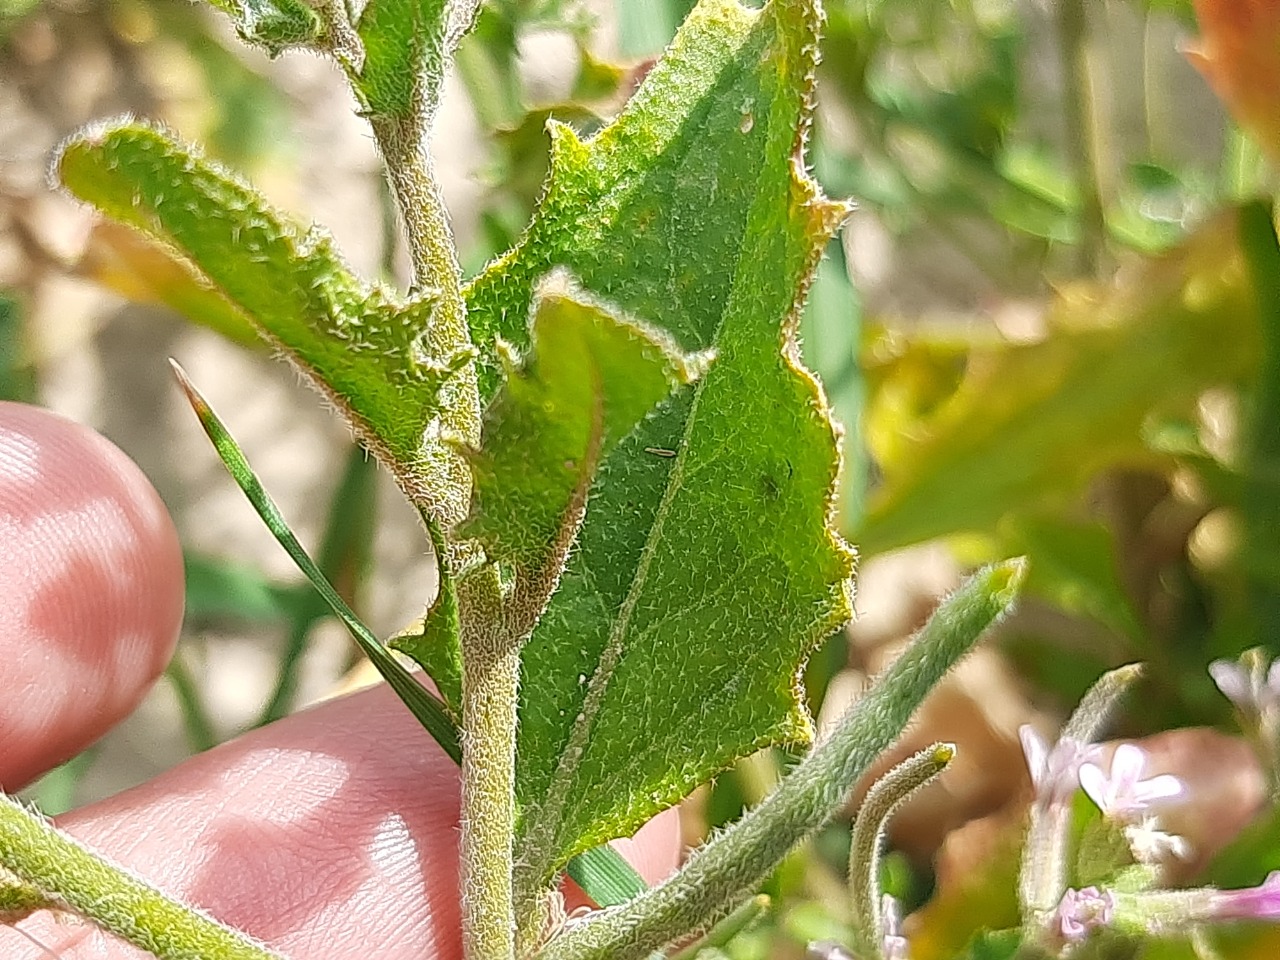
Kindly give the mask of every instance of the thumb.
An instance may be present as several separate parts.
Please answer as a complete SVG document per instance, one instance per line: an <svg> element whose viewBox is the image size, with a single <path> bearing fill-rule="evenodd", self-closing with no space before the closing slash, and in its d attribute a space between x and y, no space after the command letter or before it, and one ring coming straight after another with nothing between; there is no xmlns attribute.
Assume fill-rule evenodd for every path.
<svg viewBox="0 0 1280 960"><path fill-rule="evenodd" d="M6 694L0 701L0 786L10 791L80 751L131 711L161 672L173 651L183 611L183 567L177 534L161 500L144 475L118 448L91 430L39 408L0 401L0 597L0 683Z"/></svg>

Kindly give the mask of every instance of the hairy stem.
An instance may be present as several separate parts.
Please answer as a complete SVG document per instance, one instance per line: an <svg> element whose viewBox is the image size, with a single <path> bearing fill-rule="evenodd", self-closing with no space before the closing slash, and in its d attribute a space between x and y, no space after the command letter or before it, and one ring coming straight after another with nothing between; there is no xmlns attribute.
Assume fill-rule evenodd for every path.
<svg viewBox="0 0 1280 960"><path fill-rule="evenodd" d="M1046 792L1031 804L1019 880L1019 895L1025 919L1041 925L1052 912L1068 886L1072 810L1069 796L1057 796L1051 783L1045 787ZM1124 694L1141 678L1143 671L1141 664L1129 664L1112 670L1102 676L1086 693L1061 731L1059 743L1087 745L1098 740Z"/></svg>
<svg viewBox="0 0 1280 960"><path fill-rule="evenodd" d="M856 933L861 954L870 957L885 957L883 946L885 932L881 901L880 870L885 832L889 820L910 797L940 774L955 756L955 747L951 744L936 743L899 764L872 786L857 814L853 827L849 865L849 881Z"/></svg>
<svg viewBox="0 0 1280 960"><path fill-rule="evenodd" d="M519 647L500 626L501 590L495 567L489 566L468 577L459 586L464 625L462 639L463 658L462 703L463 721L461 874L463 902L463 943L465 960L512 960L515 954L515 911L512 879L513 843L515 824L515 760L519 667Z"/></svg>
<svg viewBox="0 0 1280 960"><path fill-rule="evenodd" d="M461 274L444 204L424 146L425 131L413 122L374 117L371 124L384 159L391 188L404 223L413 269L413 288L419 295L431 297L436 305L425 348L432 357L446 360L472 348L461 289ZM456 443L477 447L480 439L480 401L473 364L468 364L466 369L449 378L440 390L440 417L437 427L424 436L423 457L433 481L415 493L415 498L447 531L467 515L471 490L470 473Z"/></svg>
<svg viewBox="0 0 1280 960"><path fill-rule="evenodd" d="M854 785L875 759L899 735L928 691L1015 602L1026 567L1021 561L1011 561L981 570L947 600L909 647L869 691L841 720L834 731L757 807L695 854L678 874L625 905L605 911L567 927L541 954L542 960L636 960L691 932L705 930L743 901L794 846L825 824L843 805Z"/></svg>
<svg viewBox="0 0 1280 960"><path fill-rule="evenodd" d="M513 960L515 948L515 913L512 889L512 849L515 824L514 777L520 649L504 629L501 591L496 569L487 566L459 584L462 658L462 799L460 848L463 901L463 943L465 960ZM461 273L445 207L425 146L431 114L425 100L413 117L371 117L371 123L404 225L413 269L413 291L436 304L426 346L431 357L447 359L471 348L461 285ZM480 401L474 365L470 363L441 388L438 426L425 434L422 451L430 482L414 494L417 504L445 532L466 518L473 483L458 445L478 447L480 440Z"/></svg>
<svg viewBox="0 0 1280 960"><path fill-rule="evenodd" d="M46 893L52 903L79 914L131 944L163 960L282 960L281 955L194 909L172 900L155 888L76 843L38 815L27 810L11 798L0 793L0 862L18 880Z"/></svg>

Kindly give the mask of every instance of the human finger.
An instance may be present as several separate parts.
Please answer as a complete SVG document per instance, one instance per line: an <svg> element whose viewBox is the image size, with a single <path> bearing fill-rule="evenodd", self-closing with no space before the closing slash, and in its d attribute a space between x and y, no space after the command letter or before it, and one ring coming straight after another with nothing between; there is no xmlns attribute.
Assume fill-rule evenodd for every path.
<svg viewBox="0 0 1280 960"><path fill-rule="evenodd" d="M420 960L461 956L457 861L459 803L457 768L385 686L380 686L306 711L196 757L147 784L67 818L64 825L76 837L174 895L259 938L293 960ZM65 960L139 960L145 955L87 927L68 928L40 914L22 925ZM668 835L650 836L640 849L678 850ZM33 960L39 955L29 944L19 958ZM658 864L641 857L652 878ZM674 820L667 819L666 833L674 835Z"/></svg>
<svg viewBox="0 0 1280 960"><path fill-rule="evenodd" d="M159 496L138 467L113 444L89 429L38 407L0 401L0 597L0 689L0 786L10 791L83 749L135 707L167 663L177 636L183 610L183 567L176 531Z"/></svg>

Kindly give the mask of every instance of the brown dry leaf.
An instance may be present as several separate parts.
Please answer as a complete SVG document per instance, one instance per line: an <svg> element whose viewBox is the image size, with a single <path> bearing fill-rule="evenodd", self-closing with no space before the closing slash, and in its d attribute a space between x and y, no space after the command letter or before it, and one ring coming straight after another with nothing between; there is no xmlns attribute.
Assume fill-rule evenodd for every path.
<svg viewBox="0 0 1280 960"><path fill-rule="evenodd" d="M1201 32L1200 44L1188 51L1188 57L1200 71L1240 124L1251 132L1274 161L1280 162L1280 4L1273 0L1196 0L1195 9Z"/></svg>

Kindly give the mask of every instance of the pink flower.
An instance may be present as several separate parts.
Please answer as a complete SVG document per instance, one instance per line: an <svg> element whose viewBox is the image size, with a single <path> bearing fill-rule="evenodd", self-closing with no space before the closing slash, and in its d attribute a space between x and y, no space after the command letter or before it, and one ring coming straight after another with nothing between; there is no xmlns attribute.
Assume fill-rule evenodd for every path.
<svg viewBox="0 0 1280 960"><path fill-rule="evenodd" d="M1070 798L1078 786L1078 775L1081 764L1098 756L1099 748L1095 745L1085 744L1068 737L1063 737L1050 750L1031 725L1024 724L1019 729L1019 735L1037 799L1044 804L1063 802Z"/></svg>
<svg viewBox="0 0 1280 960"><path fill-rule="evenodd" d="M1280 871L1272 871L1260 886L1234 890L1219 891L1213 894L1211 911L1214 919L1223 920L1280 920Z"/></svg>
<svg viewBox="0 0 1280 960"><path fill-rule="evenodd" d="M1095 929L1108 925L1112 920L1115 903L1113 895L1108 891L1089 886L1079 890L1067 889L1057 907L1056 918L1060 935L1066 943L1077 944L1084 941Z"/></svg>
<svg viewBox="0 0 1280 960"><path fill-rule="evenodd" d="M1259 662L1247 654L1238 661L1222 659L1211 662L1208 671L1221 692L1244 714L1260 714L1280 707L1280 660L1272 662L1264 674L1265 658Z"/></svg>
<svg viewBox="0 0 1280 960"><path fill-rule="evenodd" d="M909 943L902 934L900 910L896 898L886 893L882 898L881 916L882 956L883 960L909 960Z"/></svg>
<svg viewBox="0 0 1280 960"><path fill-rule="evenodd" d="M1140 747L1126 743L1117 747L1113 754L1109 771L1105 773L1098 765L1087 761L1078 768L1080 785L1108 819L1128 823L1141 820L1153 804L1181 796L1185 788L1177 777L1165 773L1144 781L1142 774L1146 764L1146 755Z"/></svg>

